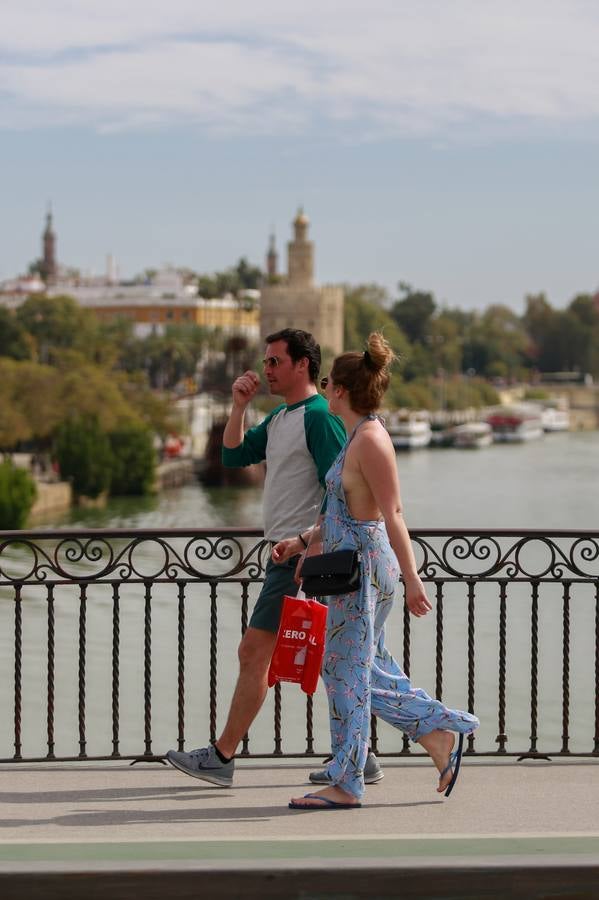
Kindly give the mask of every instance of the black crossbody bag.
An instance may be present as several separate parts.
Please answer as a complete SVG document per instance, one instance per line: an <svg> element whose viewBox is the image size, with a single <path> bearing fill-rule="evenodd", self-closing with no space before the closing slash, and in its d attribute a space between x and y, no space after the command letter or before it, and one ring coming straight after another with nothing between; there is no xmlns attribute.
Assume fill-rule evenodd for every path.
<svg viewBox="0 0 599 900"><path fill-rule="evenodd" d="M350 548L321 554L305 558L300 571L303 592L309 597L332 596L350 593L359 590L361 582L361 555L358 550ZM317 515L316 526L324 504L324 498ZM306 547L306 553L312 540L313 531Z"/></svg>
<svg viewBox="0 0 599 900"><path fill-rule="evenodd" d="M359 590L361 582L361 554L356 549L346 549L322 554L305 558L300 573L302 581L302 588L307 596L332 596L350 593Z"/></svg>

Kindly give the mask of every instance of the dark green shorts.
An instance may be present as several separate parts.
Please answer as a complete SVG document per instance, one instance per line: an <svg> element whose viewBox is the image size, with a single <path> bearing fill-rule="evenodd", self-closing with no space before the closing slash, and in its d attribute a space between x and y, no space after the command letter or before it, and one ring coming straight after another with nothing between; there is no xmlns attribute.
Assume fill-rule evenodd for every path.
<svg viewBox="0 0 599 900"><path fill-rule="evenodd" d="M299 587L293 579L299 556L294 556L284 563L276 565L270 558L266 565L264 582L250 619L249 626L275 633L278 631L282 608L282 600L285 595L296 596Z"/></svg>

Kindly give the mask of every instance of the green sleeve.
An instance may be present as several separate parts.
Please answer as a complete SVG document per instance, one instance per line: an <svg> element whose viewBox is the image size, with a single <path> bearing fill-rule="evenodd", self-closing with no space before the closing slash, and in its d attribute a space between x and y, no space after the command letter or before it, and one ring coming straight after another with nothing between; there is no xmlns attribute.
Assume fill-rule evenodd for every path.
<svg viewBox="0 0 599 900"><path fill-rule="evenodd" d="M222 447L222 462L225 467L243 467L263 461L266 457L267 434L267 425L272 418L284 405L279 405L260 423L246 431L243 442L235 448Z"/></svg>
<svg viewBox="0 0 599 900"><path fill-rule="evenodd" d="M325 487L325 476L346 441L346 434L344 425L341 419L329 413L327 408L306 409L304 422L307 446L313 458L317 469L319 482Z"/></svg>

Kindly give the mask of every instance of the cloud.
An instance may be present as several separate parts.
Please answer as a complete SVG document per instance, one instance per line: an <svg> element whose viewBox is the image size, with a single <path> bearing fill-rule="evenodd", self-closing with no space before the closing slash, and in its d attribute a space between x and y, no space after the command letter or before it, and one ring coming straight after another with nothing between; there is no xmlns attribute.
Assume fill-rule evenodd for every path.
<svg viewBox="0 0 599 900"><path fill-rule="evenodd" d="M599 112L599 7L590 0L509 0L493 3L476 0L409 0L374 0L370 3L306 0L300 5L261 0L217 4L186 0L131 0L125 8L114 0L80 0L76 3L11 0L4 4L0 52L0 113L4 128L78 124L101 130L162 128L175 124L193 124L215 133L289 134L306 132L322 121L350 136L428 135L436 138L534 132L540 129L593 128Z"/></svg>

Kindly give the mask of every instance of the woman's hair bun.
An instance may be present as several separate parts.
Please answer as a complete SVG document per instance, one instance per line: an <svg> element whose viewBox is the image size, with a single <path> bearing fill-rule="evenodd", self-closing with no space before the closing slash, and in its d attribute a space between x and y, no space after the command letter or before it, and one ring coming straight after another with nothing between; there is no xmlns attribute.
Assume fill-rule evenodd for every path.
<svg viewBox="0 0 599 900"><path fill-rule="evenodd" d="M366 348L364 356L367 367L375 371L380 371L388 368L396 357L388 341L378 332L372 332L369 336L366 343Z"/></svg>

